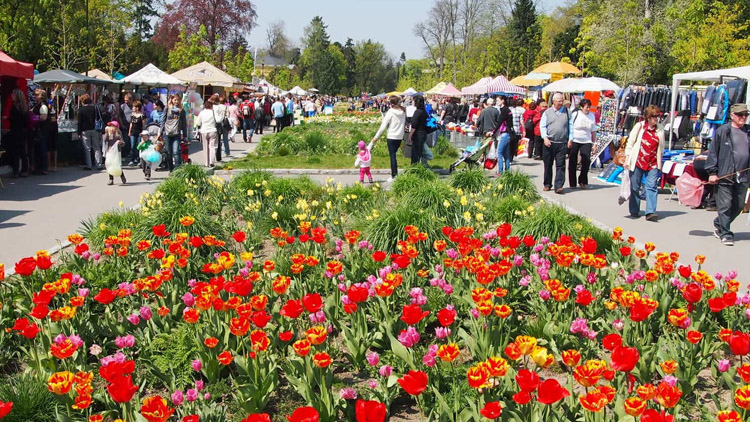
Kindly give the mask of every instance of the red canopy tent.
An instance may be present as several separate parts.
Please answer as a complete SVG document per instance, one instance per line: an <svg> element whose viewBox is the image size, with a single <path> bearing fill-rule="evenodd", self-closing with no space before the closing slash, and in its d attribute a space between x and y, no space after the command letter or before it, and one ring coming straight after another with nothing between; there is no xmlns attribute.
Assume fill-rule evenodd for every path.
<svg viewBox="0 0 750 422"><path fill-rule="evenodd" d="M34 78L34 64L18 61L14 59L2 51L0 51L0 105L1 109L0 114L2 117L0 127L4 130L9 128L8 114L5 110L9 110L10 94L16 87L26 92L27 87L26 80Z"/></svg>
<svg viewBox="0 0 750 422"><path fill-rule="evenodd" d="M34 75L34 64L18 61L12 58L4 52L0 51L0 76L5 77L28 79L33 79Z"/></svg>

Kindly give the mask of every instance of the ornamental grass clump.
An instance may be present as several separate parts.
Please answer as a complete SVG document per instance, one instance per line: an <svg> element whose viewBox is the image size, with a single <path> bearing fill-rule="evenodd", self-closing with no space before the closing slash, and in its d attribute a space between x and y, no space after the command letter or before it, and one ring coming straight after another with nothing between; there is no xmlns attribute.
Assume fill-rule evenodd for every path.
<svg viewBox="0 0 750 422"><path fill-rule="evenodd" d="M12 411L0 420L4 422L53 422L57 420L56 416L61 410L64 413L63 405L50 393L45 385L41 383L30 374L19 374L8 378L0 379L0 401L13 403Z"/></svg>
<svg viewBox="0 0 750 422"><path fill-rule="evenodd" d="M536 187L529 176L517 170L512 170L501 173L493 182L496 190L500 197L504 197L513 195L517 195L530 201L536 201L539 197Z"/></svg>
<svg viewBox="0 0 750 422"><path fill-rule="evenodd" d="M405 193L413 189L426 182L436 180L439 178L435 173L421 165L414 165L404 170L393 182L391 186L391 191L396 197L400 197Z"/></svg>
<svg viewBox="0 0 750 422"><path fill-rule="evenodd" d="M454 172L450 178L450 185L455 188L464 190L464 191L472 193L477 193L489 185L489 178L483 169L476 168L472 168L461 171Z"/></svg>

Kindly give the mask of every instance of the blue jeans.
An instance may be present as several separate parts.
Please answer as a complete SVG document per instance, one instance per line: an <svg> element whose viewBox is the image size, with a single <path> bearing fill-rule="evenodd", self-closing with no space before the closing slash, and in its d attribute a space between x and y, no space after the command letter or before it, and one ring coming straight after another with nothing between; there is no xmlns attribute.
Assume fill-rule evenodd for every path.
<svg viewBox="0 0 750 422"><path fill-rule="evenodd" d="M511 162L510 147L509 149L511 138L508 133L503 133L499 135L498 140L497 152L498 156L498 173L502 173L504 171L509 171L511 166Z"/></svg>
<svg viewBox="0 0 750 422"><path fill-rule="evenodd" d="M640 196L640 188L644 174L646 178L646 183L645 187L646 193L646 215L651 214L656 212L658 189L658 184L660 173L660 169L652 169L647 172L637 167L634 170L629 172L631 184L631 192L629 202L629 210L631 215L635 216L639 215L641 199Z"/></svg>
<svg viewBox="0 0 750 422"><path fill-rule="evenodd" d="M252 141L252 136L254 132L255 128L255 122L251 116L249 116L244 118L241 122L242 122L243 136L243 140L244 142L248 142L248 138L247 133L248 129L250 131L250 135L249 140Z"/></svg>
<svg viewBox="0 0 750 422"><path fill-rule="evenodd" d="M138 136L140 133L137 135L131 135L130 138L130 157L131 155L130 161L133 162L138 162L139 160L139 153L136 147L138 142Z"/></svg>
<svg viewBox="0 0 750 422"><path fill-rule="evenodd" d="M167 165L170 172L176 167L181 166L181 158L180 135L175 135L173 136L167 136L167 140L166 145L168 149L169 154L169 158L167 160Z"/></svg>
<svg viewBox="0 0 750 422"><path fill-rule="evenodd" d="M229 141L228 130L223 128L224 127L218 127L219 141L218 145L219 144L218 148L221 148L221 144L223 140L224 150L224 155L229 157L230 153L230 145Z"/></svg>

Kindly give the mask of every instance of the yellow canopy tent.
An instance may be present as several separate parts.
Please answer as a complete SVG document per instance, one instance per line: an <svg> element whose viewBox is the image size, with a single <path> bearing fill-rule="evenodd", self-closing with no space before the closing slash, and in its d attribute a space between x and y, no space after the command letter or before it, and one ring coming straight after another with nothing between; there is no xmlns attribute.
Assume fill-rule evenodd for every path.
<svg viewBox="0 0 750 422"><path fill-rule="evenodd" d="M532 79L528 78L524 75L520 75L510 80L510 83L514 84L514 85L526 87L539 86L544 84L546 80L538 79Z"/></svg>
<svg viewBox="0 0 750 422"><path fill-rule="evenodd" d="M426 93L424 94L431 95L435 95L440 93L447 85L447 83L443 82L439 82L439 83L429 90L424 92Z"/></svg>
<svg viewBox="0 0 750 422"><path fill-rule="evenodd" d="M398 96L402 95L402 92L397 91L393 91L385 94L387 97L394 96L394 95Z"/></svg>
<svg viewBox="0 0 750 422"><path fill-rule="evenodd" d="M569 63L561 62L551 62L542 65L533 70L533 72L555 74L580 74L581 70Z"/></svg>

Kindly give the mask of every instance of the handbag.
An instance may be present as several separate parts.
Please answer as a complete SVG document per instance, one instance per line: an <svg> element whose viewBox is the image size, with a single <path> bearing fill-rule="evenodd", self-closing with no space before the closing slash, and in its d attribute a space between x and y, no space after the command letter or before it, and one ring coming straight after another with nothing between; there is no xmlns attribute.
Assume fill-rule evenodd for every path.
<svg viewBox="0 0 750 422"><path fill-rule="evenodd" d="M273 118L270 123L271 128L272 127L276 127L277 125L277 119L275 118Z"/></svg>
<svg viewBox="0 0 750 422"><path fill-rule="evenodd" d="M104 123L98 106L94 104L94 106L96 113L94 128L97 131L102 131L104 128Z"/></svg>
<svg viewBox="0 0 750 422"><path fill-rule="evenodd" d="M232 126L231 125L227 116L227 112L225 111L224 115L224 119L222 121L222 128L227 131L231 129Z"/></svg>
<svg viewBox="0 0 750 422"><path fill-rule="evenodd" d="M484 160L484 168L487 170L491 170L495 168L497 164L497 159L494 159L488 158Z"/></svg>

